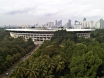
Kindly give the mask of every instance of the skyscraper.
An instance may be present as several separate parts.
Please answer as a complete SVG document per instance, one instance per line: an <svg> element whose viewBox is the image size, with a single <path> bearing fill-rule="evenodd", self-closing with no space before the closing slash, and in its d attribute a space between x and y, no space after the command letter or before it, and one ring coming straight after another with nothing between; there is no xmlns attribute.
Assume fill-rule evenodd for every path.
<svg viewBox="0 0 104 78"><path fill-rule="evenodd" d="M50 28L54 26L54 22L47 22L47 26Z"/></svg>
<svg viewBox="0 0 104 78"><path fill-rule="evenodd" d="M104 20L102 19L100 19L100 28L104 28Z"/></svg>
<svg viewBox="0 0 104 78"><path fill-rule="evenodd" d="M57 22L57 26L60 27L62 26L62 20L61 20Z"/></svg>
<svg viewBox="0 0 104 78"><path fill-rule="evenodd" d="M57 20L55 20L55 26L57 26Z"/></svg>
<svg viewBox="0 0 104 78"><path fill-rule="evenodd" d="M60 20L60 26L62 26L62 20Z"/></svg>
<svg viewBox="0 0 104 78"><path fill-rule="evenodd" d="M100 20L96 22L96 29L100 29L101 28L100 25Z"/></svg>
<svg viewBox="0 0 104 78"><path fill-rule="evenodd" d="M86 18L83 18L83 21L86 21Z"/></svg>
<svg viewBox="0 0 104 78"><path fill-rule="evenodd" d="M90 26L89 24L90 28L93 28L93 21L90 21Z"/></svg>
<svg viewBox="0 0 104 78"><path fill-rule="evenodd" d="M67 24L67 28L71 28L71 20L69 19Z"/></svg>
<svg viewBox="0 0 104 78"><path fill-rule="evenodd" d="M75 20L75 24L79 21Z"/></svg>

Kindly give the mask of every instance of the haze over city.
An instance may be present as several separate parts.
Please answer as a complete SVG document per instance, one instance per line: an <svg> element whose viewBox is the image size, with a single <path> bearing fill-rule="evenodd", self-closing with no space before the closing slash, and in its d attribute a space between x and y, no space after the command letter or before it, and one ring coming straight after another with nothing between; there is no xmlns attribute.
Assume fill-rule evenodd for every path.
<svg viewBox="0 0 104 78"><path fill-rule="evenodd" d="M103 3L104 5L104 0L79 0L81 1L77 0L20 0L22 1L14 0L0 0L0 26L3 25L8 25L12 24L15 25L30 24L34 24L38 22L40 23L38 24L43 24L50 21L60 20L61 19L63 20L63 24L64 24L69 20L67 19L71 19L72 20L72 24L75 20L82 21L84 17L86 17L88 21L93 20L95 22L99 20L101 17L103 20L104 16L104 10Z"/></svg>

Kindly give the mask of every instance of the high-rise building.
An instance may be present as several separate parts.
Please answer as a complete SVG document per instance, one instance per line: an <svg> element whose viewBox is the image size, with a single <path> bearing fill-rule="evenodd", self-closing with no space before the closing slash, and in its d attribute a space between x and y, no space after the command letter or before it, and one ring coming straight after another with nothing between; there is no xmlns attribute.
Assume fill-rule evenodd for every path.
<svg viewBox="0 0 104 78"><path fill-rule="evenodd" d="M71 28L71 20L69 19L67 24L67 28Z"/></svg>
<svg viewBox="0 0 104 78"><path fill-rule="evenodd" d="M100 29L101 28L100 25L100 21L99 21L97 22L96 23L96 29Z"/></svg>
<svg viewBox="0 0 104 78"><path fill-rule="evenodd" d="M86 21L86 18L83 18L83 21Z"/></svg>
<svg viewBox="0 0 104 78"><path fill-rule="evenodd" d="M102 19L100 19L100 28L104 28L104 20Z"/></svg>
<svg viewBox="0 0 104 78"><path fill-rule="evenodd" d="M79 21L75 20L75 24Z"/></svg>
<svg viewBox="0 0 104 78"><path fill-rule="evenodd" d="M87 21L84 21L84 28L88 27L87 26Z"/></svg>
<svg viewBox="0 0 104 78"><path fill-rule="evenodd" d="M37 27L39 27L39 23L37 21L36 26Z"/></svg>
<svg viewBox="0 0 104 78"><path fill-rule="evenodd" d="M74 26L77 26L79 27L77 28L86 29L94 28L93 25L93 21L90 21L90 22L85 19L87 18L84 18L82 22L78 22L76 19L75 22ZM77 27L75 27L76 29ZM76 25L76 24L77 24L78 25Z"/></svg>
<svg viewBox="0 0 104 78"><path fill-rule="evenodd" d="M55 20L55 26L57 26L57 20Z"/></svg>
<svg viewBox="0 0 104 78"><path fill-rule="evenodd" d="M99 29L104 29L104 20L102 19L101 19L97 22L96 23L96 28Z"/></svg>
<svg viewBox="0 0 104 78"><path fill-rule="evenodd" d="M54 22L47 22L47 26L50 28L54 26Z"/></svg>
<svg viewBox="0 0 104 78"><path fill-rule="evenodd" d="M62 20L61 20L57 22L57 26L60 27L62 26Z"/></svg>
<svg viewBox="0 0 104 78"><path fill-rule="evenodd" d="M90 28L93 28L93 21L90 21L90 26L89 24Z"/></svg>
<svg viewBox="0 0 104 78"><path fill-rule="evenodd" d="M90 28L93 27L93 22L90 22L85 19L87 18L83 18L83 21L79 23L82 25L82 28ZM91 24L91 27L90 26Z"/></svg>
<svg viewBox="0 0 104 78"><path fill-rule="evenodd" d="M81 29L82 27L81 23L77 21L76 21L74 25L74 29Z"/></svg>
<svg viewBox="0 0 104 78"><path fill-rule="evenodd" d="M60 20L60 26L62 26L62 20Z"/></svg>

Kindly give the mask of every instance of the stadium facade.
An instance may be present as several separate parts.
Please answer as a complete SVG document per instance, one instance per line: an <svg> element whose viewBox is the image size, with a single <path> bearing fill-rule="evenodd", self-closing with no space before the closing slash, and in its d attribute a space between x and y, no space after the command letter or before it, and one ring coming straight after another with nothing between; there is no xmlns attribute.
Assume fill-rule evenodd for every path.
<svg viewBox="0 0 104 78"><path fill-rule="evenodd" d="M62 29L41 29L37 28L39 29L36 28L34 29L6 29L4 30L9 31L11 36L15 38L20 37L25 37L23 38L27 39L31 38L35 44L41 44L45 41L43 40L50 40L53 35L54 37L54 32ZM90 33L91 31L95 31L95 29L64 29L68 32L76 32L77 36L81 37L90 38Z"/></svg>

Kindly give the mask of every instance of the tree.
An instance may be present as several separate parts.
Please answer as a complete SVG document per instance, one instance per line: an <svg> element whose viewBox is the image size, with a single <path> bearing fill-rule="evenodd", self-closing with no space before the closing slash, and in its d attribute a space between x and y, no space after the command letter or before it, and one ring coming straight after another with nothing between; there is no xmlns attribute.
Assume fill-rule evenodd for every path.
<svg viewBox="0 0 104 78"><path fill-rule="evenodd" d="M96 73L99 66L101 65L102 61L97 55L98 54L95 54L91 51L87 52L86 54L84 54L81 56L78 55L77 57L73 57L69 67L71 69L71 73L72 77L84 77L95 78L97 73Z"/></svg>

